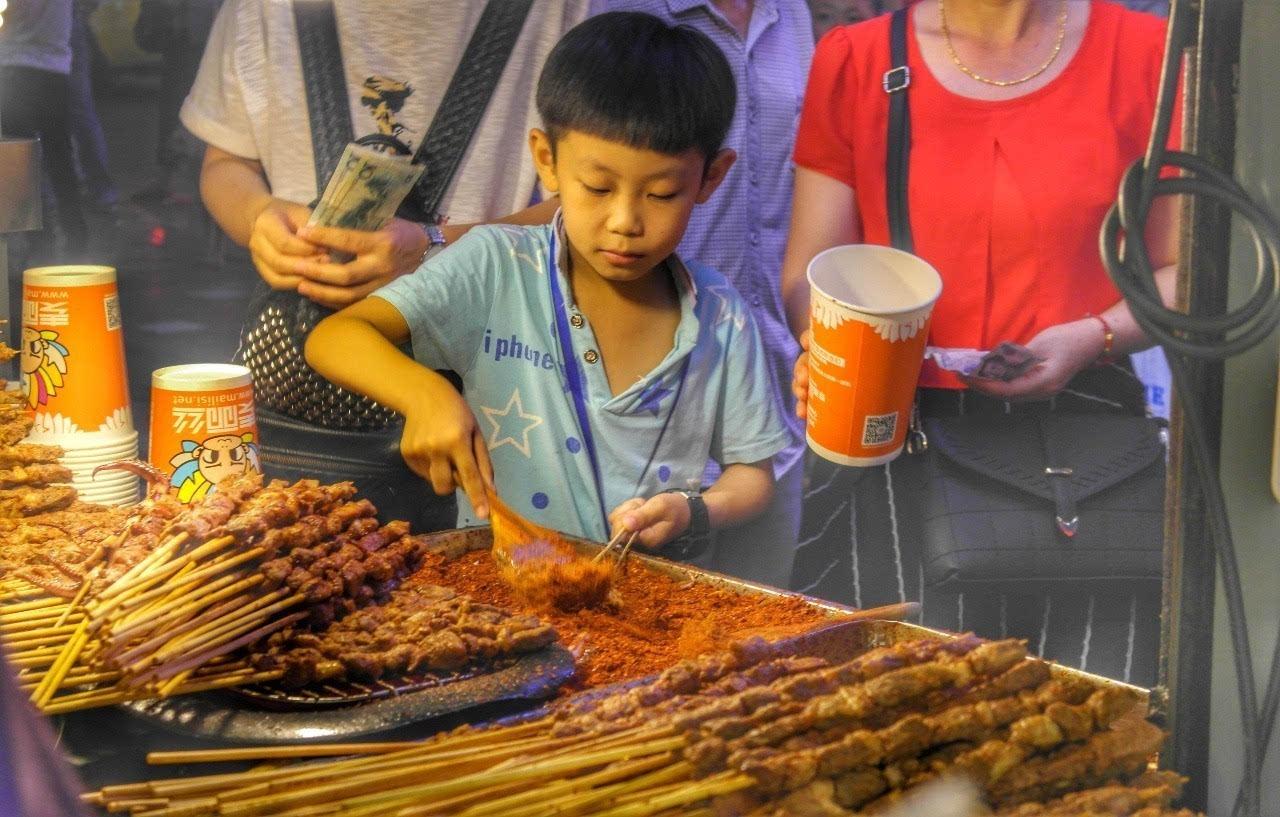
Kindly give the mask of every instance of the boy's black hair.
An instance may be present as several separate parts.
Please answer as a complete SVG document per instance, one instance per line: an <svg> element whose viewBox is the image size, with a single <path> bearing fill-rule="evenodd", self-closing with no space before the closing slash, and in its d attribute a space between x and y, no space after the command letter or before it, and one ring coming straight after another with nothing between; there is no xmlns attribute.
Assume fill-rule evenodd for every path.
<svg viewBox="0 0 1280 817"><path fill-rule="evenodd" d="M611 12L592 17L570 30L550 52L537 86L536 103L552 145L566 132L572 130L673 156L695 148L709 161L719 150L734 116L737 87L730 66L718 47L706 36L690 28L673 26L652 15L634 12Z"/></svg>

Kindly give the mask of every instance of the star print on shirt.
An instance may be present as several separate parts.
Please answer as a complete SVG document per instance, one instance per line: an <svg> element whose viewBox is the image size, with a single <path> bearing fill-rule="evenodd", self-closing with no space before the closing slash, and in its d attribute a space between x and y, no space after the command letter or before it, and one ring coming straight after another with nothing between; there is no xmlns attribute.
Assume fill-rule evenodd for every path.
<svg viewBox="0 0 1280 817"><path fill-rule="evenodd" d="M659 416L663 399L672 394L672 390L663 387L661 379L647 384L640 394L637 412L649 412L655 417Z"/></svg>
<svg viewBox="0 0 1280 817"><path fill-rule="evenodd" d="M488 448L492 451L504 445L510 444L527 458L531 457L529 432L544 422L542 417L525 413L519 391L515 389L505 408L501 410L484 406L479 407L491 427L491 432L487 441Z"/></svg>
<svg viewBox="0 0 1280 817"><path fill-rule="evenodd" d="M746 319L746 314L734 297L732 291L728 285L709 286L706 290L718 300L715 322L716 326L731 321L737 330L741 331L745 327Z"/></svg>

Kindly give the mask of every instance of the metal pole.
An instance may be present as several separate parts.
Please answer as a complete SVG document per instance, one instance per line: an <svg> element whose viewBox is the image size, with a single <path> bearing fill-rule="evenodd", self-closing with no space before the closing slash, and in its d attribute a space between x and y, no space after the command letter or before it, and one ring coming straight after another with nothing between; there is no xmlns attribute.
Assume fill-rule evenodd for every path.
<svg viewBox="0 0 1280 817"><path fill-rule="evenodd" d="M1191 778L1184 792L1184 805L1201 811L1207 807L1211 690L1216 574L1211 531L1204 507L1202 489L1192 467L1189 449L1183 443L1184 428L1180 409L1174 405L1167 500L1171 511L1166 524L1167 547L1162 629L1161 688L1156 702L1171 736L1161 763ZM1185 89L1187 124L1184 134L1186 147L1227 172L1234 168L1236 111L1235 96L1239 62L1243 0L1202 0L1199 7L1198 48L1188 55ZM1231 234L1231 211L1202 197L1185 206L1179 276L1179 301L1192 314L1212 314L1224 311L1228 295ZM1191 365L1191 385L1180 399L1197 401L1205 410L1212 452L1219 452L1224 371L1221 363L1198 363Z"/></svg>

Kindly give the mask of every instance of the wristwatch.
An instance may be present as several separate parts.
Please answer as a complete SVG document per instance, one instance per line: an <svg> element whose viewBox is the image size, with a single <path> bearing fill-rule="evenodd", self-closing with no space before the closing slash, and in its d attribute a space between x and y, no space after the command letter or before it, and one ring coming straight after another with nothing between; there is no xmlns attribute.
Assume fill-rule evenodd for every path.
<svg viewBox="0 0 1280 817"><path fill-rule="evenodd" d="M437 224L431 223L423 223L419 225L427 239L428 243L427 247L422 256L420 261L424 261L430 256L442 249L447 245L447 239L441 228Z"/></svg>
<svg viewBox="0 0 1280 817"><path fill-rule="evenodd" d="M684 535L692 538L703 537L710 533L710 524L709 513L705 501L699 493L691 491L674 491L687 499L690 512L690 524Z"/></svg>

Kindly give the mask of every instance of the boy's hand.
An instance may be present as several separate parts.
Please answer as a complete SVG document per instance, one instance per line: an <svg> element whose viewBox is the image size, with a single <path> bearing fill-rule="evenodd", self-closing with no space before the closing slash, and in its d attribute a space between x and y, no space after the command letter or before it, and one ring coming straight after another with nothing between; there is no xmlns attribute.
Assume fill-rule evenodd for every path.
<svg viewBox="0 0 1280 817"><path fill-rule="evenodd" d="M305 206L279 200L271 200L257 216L252 225L248 246L253 262L263 280L275 290L296 290L302 281L300 266L325 254L324 248L303 239L296 235L310 217L310 210Z"/></svg>
<svg viewBox="0 0 1280 817"><path fill-rule="evenodd" d="M679 493L660 493L648 499L634 498L618 506L610 515L611 535L615 536L624 531L624 539L629 538L632 533L638 534L635 542L647 549L657 549L686 531L692 519L687 498Z"/></svg>
<svg viewBox="0 0 1280 817"><path fill-rule="evenodd" d="M367 231L330 227L308 227L301 231L301 236L323 248L354 257L346 263L327 263L317 259L310 260L299 267L299 274L305 278L297 288L300 294L329 307L340 308L360 300L385 284L416 269L428 247L428 241L420 225L396 217L380 230Z"/></svg>
<svg viewBox="0 0 1280 817"><path fill-rule="evenodd" d="M797 359L793 371L793 379L792 388L796 401L796 414L799 419L806 419L809 382L809 351L811 332L805 329L798 340L803 351Z"/></svg>
<svg viewBox="0 0 1280 817"><path fill-rule="evenodd" d="M452 387L445 389L432 389L429 398L431 411L407 413L400 448L405 461L413 471L428 480L437 494L446 496L460 487L466 494L479 519L488 518L487 490L493 486L493 470L485 440L468 405Z"/></svg>

